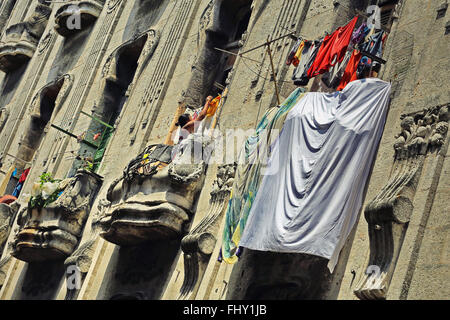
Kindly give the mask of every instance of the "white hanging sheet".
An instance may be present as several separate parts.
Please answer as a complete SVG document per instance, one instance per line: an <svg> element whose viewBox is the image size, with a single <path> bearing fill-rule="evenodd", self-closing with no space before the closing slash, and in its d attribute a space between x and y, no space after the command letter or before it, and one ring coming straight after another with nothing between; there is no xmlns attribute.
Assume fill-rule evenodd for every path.
<svg viewBox="0 0 450 320"><path fill-rule="evenodd" d="M384 127L389 101L390 83L374 78L350 82L343 91L332 93L309 92L289 112L278 140L273 145L273 151L253 205L239 245L255 250L281 252L305 253L323 257L329 260L328 268L333 272L340 252L356 220L362 205L365 187Z"/></svg>

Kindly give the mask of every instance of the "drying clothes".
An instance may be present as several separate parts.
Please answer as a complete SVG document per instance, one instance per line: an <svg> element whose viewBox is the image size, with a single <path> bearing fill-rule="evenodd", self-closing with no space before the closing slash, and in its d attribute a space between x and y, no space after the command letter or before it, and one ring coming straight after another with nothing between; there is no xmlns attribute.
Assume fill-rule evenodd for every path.
<svg viewBox="0 0 450 320"><path fill-rule="evenodd" d="M351 43L354 47L355 46L361 43L365 37L366 35L366 30L368 30L367 25L366 23L363 23L358 29L353 32L351 39Z"/></svg>
<svg viewBox="0 0 450 320"><path fill-rule="evenodd" d="M332 273L341 250L356 221L363 203L364 191L383 130L388 107L391 84L375 78L353 81L342 92L324 93L311 92L306 94L289 112L278 140L273 147L269 162L250 211L245 229L240 242L240 246L254 250L278 252L305 253L329 259L328 267Z"/></svg>
<svg viewBox="0 0 450 320"><path fill-rule="evenodd" d="M384 31L380 31L380 32L374 34L369 37L367 41L360 46L360 48L364 56L364 53L368 53L377 57L382 57L383 49L383 41L385 33ZM381 66L382 65L378 62L374 61L372 65L372 70L378 72Z"/></svg>
<svg viewBox="0 0 450 320"><path fill-rule="evenodd" d="M345 27L340 27L334 32L332 34L325 37L314 62L308 70L308 76L311 78L323 73L329 70L329 68L337 63L342 61L344 57L356 24L358 19L356 15Z"/></svg>
<svg viewBox="0 0 450 320"><path fill-rule="evenodd" d="M26 168L22 174L19 179L19 183L21 183L25 182L26 179L29 173L31 168L27 168L27 170Z"/></svg>
<svg viewBox="0 0 450 320"><path fill-rule="evenodd" d="M345 70L340 83L336 90L339 91L343 90L347 85L349 83L358 79L357 76L357 69L362 56L359 50L354 50L348 63Z"/></svg>
<svg viewBox="0 0 450 320"><path fill-rule="evenodd" d="M16 197L17 199L19 196L25 181L29 173L31 168L28 168L24 170L24 171L21 175L19 179L18 183L15 188L12 194L12 196Z"/></svg>
<svg viewBox="0 0 450 320"><path fill-rule="evenodd" d="M293 74L292 79L295 85L300 86L305 86L308 84L310 77L308 77L307 72L308 70L314 62L322 42L322 39L317 41L305 41L301 57L298 65Z"/></svg>
<svg viewBox="0 0 450 320"><path fill-rule="evenodd" d="M289 53L288 57L286 61L286 65L291 65L300 45L303 41L300 39L296 41L296 42L291 49Z"/></svg>
<svg viewBox="0 0 450 320"><path fill-rule="evenodd" d="M218 96L210 101L208 107L206 114L207 117L209 117L213 116L218 108L221 99L221 95L218 95Z"/></svg>
<svg viewBox="0 0 450 320"><path fill-rule="evenodd" d="M321 78L325 85L329 88L331 88L336 89L340 83L345 71L347 65L352 55L353 50L349 47L343 60L332 67L331 67L329 71L323 74Z"/></svg>
<svg viewBox="0 0 450 320"><path fill-rule="evenodd" d="M298 66L302 55L303 50L305 43L303 40L298 47L298 48L294 56L292 64L296 67Z"/></svg>
<svg viewBox="0 0 450 320"><path fill-rule="evenodd" d="M228 263L235 263L238 259L237 255L238 253L239 242L247 220L248 215L255 197L262 177L261 173L264 169L267 162L267 148L271 141L280 131L283 125L285 119L289 111L304 94L305 89L301 88L297 88L291 94L282 104L279 108L275 107L271 108L266 112L257 126L255 135L249 137L242 147L240 152L232 190L225 216L225 223L222 240L221 259Z"/></svg>

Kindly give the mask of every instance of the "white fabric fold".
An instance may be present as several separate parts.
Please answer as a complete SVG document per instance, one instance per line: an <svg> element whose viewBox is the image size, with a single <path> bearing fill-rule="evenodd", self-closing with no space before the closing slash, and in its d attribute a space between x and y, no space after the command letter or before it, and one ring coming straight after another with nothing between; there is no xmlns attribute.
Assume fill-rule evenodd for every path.
<svg viewBox="0 0 450 320"><path fill-rule="evenodd" d="M341 250L356 221L363 202L364 191L384 127L389 102L390 84L375 78L352 81L343 91L334 93L307 93L289 112L278 140L273 144L273 151L253 205L239 246L255 250L281 252L305 253L323 257L329 260L328 268L333 272Z"/></svg>

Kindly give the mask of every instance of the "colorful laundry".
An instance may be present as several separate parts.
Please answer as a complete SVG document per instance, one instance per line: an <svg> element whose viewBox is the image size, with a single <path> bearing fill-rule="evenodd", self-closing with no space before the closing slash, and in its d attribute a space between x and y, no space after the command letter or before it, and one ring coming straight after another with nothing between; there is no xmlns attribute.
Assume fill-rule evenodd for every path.
<svg viewBox="0 0 450 320"><path fill-rule="evenodd" d="M310 78L307 74L308 70L314 62L317 54L322 42L320 39L316 41L305 41L304 46L302 53L301 58L297 67L294 71L292 79L295 85L300 86L306 86L308 83Z"/></svg>
<svg viewBox="0 0 450 320"><path fill-rule="evenodd" d="M358 17L354 17L345 27L340 27L334 32L332 34L325 37L313 64L308 70L308 76L311 78L328 71L330 67L343 60L346 51L351 39Z"/></svg>
<svg viewBox="0 0 450 320"><path fill-rule="evenodd" d="M345 56L343 60L339 63L330 68L330 70L322 75L321 79L325 85L329 88L331 88L336 89L339 85L341 81L348 63L349 62L353 52L353 49L352 49L347 51ZM349 48L350 49L350 45Z"/></svg>
<svg viewBox="0 0 450 320"><path fill-rule="evenodd" d="M357 50L354 50L348 63L345 70L340 83L336 90L339 91L343 90L347 85L349 83L353 81L358 79L357 76L357 69L362 56L361 52Z"/></svg>

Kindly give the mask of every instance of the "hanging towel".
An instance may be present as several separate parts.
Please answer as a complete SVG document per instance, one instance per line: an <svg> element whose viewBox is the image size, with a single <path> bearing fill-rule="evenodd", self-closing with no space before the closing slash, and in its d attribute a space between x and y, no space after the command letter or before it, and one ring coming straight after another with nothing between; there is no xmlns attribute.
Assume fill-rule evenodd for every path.
<svg viewBox="0 0 450 320"><path fill-rule="evenodd" d="M341 249L353 227L362 206L364 191L383 130L388 107L390 83L373 78L353 81L342 92L328 93L307 93L290 111L284 123L283 130L274 146L267 168L248 216L248 220L239 245L254 250L280 252L303 253L314 255L329 259L328 268L333 272Z"/></svg>
<svg viewBox="0 0 450 320"><path fill-rule="evenodd" d="M362 57L361 53L357 50L354 50L345 70L340 83L338 87L337 86L337 91L340 91L344 89L348 83L357 80L357 69L360 61Z"/></svg>
<svg viewBox="0 0 450 320"><path fill-rule="evenodd" d="M238 259L236 255L240 239L246 223L248 214L250 210L255 197L262 177L261 172L264 168L263 167L267 162L265 158L267 147L274 135L280 132L288 112L304 94L305 89L301 88L296 88L291 94L282 104L279 108L275 107L271 108L266 112L257 126L255 135L249 137L243 146L240 152L232 190L225 216L225 225L223 233L222 242L221 259L228 263L235 263Z"/></svg>
<svg viewBox="0 0 450 320"><path fill-rule="evenodd" d="M308 77L307 72L308 70L314 62L322 42L322 40L318 40L314 41L305 41L302 53L297 67L294 71L292 78L296 86L305 86L308 84L310 77Z"/></svg>

